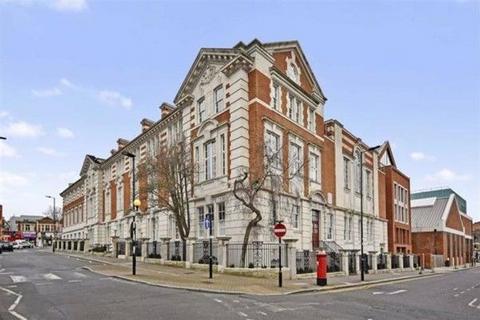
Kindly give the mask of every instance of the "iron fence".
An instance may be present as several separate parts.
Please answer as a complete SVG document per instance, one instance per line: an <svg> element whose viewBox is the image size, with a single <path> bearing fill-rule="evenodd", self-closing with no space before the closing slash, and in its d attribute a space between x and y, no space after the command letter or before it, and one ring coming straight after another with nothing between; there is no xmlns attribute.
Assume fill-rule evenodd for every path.
<svg viewBox="0 0 480 320"><path fill-rule="evenodd" d="M403 267L406 268L410 268L410 256L408 255L404 255L403 258Z"/></svg>
<svg viewBox="0 0 480 320"><path fill-rule="evenodd" d="M316 268L316 255L315 251L305 250L301 251L297 251L296 254L296 266L297 274L308 273L310 273L315 272Z"/></svg>
<svg viewBox="0 0 480 320"><path fill-rule="evenodd" d="M337 252L331 252L327 253L327 272L337 272L342 270L341 263L341 254Z"/></svg>
<svg viewBox="0 0 480 320"><path fill-rule="evenodd" d="M147 243L147 257L150 258L155 258L160 259L161 257L161 244L156 241L152 241Z"/></svg>
<svg viewBox="0 0 480 320"><path fill-rule="evenodd" d="M392 255L391 260L391 265L392 269L398 269L399 267L399 258L401 258L397 255Z"/></svg>
<svg viewBox="0 0 480 320"><path fill-rule="evenodd" d="M204 241L200 241L193 244L193 263L207 264L209 263L210 251L210 243L209 239ZM218 242L213 240L212 245L212 263L214 264L218 264Z"/></svg>
<svg viewBox="0 0 480 320"><path fill-rule="evenodd" d="M85 241L80 241L80 251L84 251Z"/></svg>
<svg viewBox="0 0 480 320"><path fill-rule="evenodd" d="M177 261L185 261L185 255L186 255L184 243L185 242L178 240L169 243L167 249L167 254L168 260Z"/></svg>
<svg viewBox="0 0 480 320"><path fill-rule="evenodd" d="M348 264L349 274L356 274L357 272L357 265L356 252L352 251L351 251L349 252L348 253Z"/></svg>
<svg viewBox="0 0 480 320"><path fill-rule="evenodd" d="M126 244L125 241L119 241L117 244L117 256L120 255L125 255Z"/></svg>
<svg viewBox="0 0 480 320"><path fill-rule="evenodd" d="M416 268L420 267L421 263L420 262L420 256L416 255L413 255L413 267Z"/></svg>
<svg viewBox="0 0 480 320"><path fill-rule="evenodd" d="M245 267L252 268L274 268L279 266L279 246L281 246L281 252L282 266L288 267L287 252L287 244L267 243L260 241L254 241L246 245L245 263L242 266L241 260L243 243L227 243L227 266L241 268Z"/></svg>
<svg viewBox="0 0 480 320"><path fill-rule="evenodd" d="M387 268L387 263L388 255L382 253L377 256L377 270L382 270Z"/></svg>
<svg viewBox="0 0 480 320"><path fill-rule="evenodd" d="M136 247L135 254L137 257L141 257L142 255L142 242L141 240L137 240L136 243ZM133 256L133 241L132 241L129 243L130 247L130 256Z"/></svg>
<svg viewBox="0 0 480 320"><path fill-rule="evenodd" d="M73 244L73 250L76 251L78 250L78 241L74 241Z"/></svg>

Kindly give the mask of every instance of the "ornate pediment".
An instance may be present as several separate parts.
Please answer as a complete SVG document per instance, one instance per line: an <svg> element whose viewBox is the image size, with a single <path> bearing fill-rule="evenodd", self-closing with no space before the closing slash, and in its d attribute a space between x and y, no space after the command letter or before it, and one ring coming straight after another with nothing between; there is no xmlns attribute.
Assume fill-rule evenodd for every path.
<svg viewBox="0 0 480 320"><path fill-rule="evenodd" d="M211 82L219 72L223 65L227 64L239 54L239 49L201 49L189 71L180 88L174 100L176 105L187 96L192 93L193 89L199 84L204 86Z"/></svg>

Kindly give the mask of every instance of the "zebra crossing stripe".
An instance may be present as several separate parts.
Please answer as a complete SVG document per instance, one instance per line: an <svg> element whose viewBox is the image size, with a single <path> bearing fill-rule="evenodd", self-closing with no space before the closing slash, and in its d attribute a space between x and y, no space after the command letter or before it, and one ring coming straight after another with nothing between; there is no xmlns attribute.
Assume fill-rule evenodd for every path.
<svg viewBox="0 0 480 320"><path fill-rule="evenodd" d="M10 275L10 277L14 283L22 283L27 281L26 277L22 276L20 276Z"/></svg>
<svg viewBox="0 0 480 320"><path fill-rule="evenodd" d="M43 277L48 280L58 280L62 279L58 276L52 273L47 273L49 274L44 274Z"/></svg>

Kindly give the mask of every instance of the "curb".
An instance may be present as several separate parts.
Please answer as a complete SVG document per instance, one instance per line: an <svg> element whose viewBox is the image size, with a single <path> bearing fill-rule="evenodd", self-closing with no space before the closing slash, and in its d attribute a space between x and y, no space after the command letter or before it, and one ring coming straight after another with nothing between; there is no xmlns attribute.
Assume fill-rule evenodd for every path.
<svg viewBox="0 0 480 320"><path fill-rule="evenodd" d="M336 285L329 287L325 287L302 289L291 291L275 293L255 293L239 291L234 291L215 289L210 289L193 287L189 287L166 284L158 283L153 283L148 281L137 279L133 279L125 276L115 275L109 277L113 278L120 279L125 281L158 287L196 292L219 294L221 294L251 296L280 296L301 294L308 293L320 293L333 292L348 289L366 287L379 284L400 282L407 280L411 280L419 278L426 278L440 276L439 274L435 274L427 274L408 276L400 277L392 279L386 279L374 280L362 283L349 284L343 285ZM97 271L87 266L82 267L82 268L91 272L108 276L108 275Z"/></svg>

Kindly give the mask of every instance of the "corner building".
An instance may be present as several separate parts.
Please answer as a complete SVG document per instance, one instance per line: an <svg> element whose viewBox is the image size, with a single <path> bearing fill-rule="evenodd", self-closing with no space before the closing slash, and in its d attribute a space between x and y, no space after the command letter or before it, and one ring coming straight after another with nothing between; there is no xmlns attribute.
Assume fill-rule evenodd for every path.
<svg viewBox="0 0 480 320"><path fill-rule="evenodd" d="M163 103L160 108L161 118L157 121L143 119L140 125L141 133L131 141L118 139L116 147L106 160L87 155L81 171L81 178L63 191L65 219L64 239L88 238L91 246L111 244L113 238L128 239L128 225L132 218L132 184L136 183L137 196L143 202L137 222L137 236L145 241L171 242L178 238L173 217L167 210L154 206L146 189L146 181L138 180L132 183L132 163L122 152L126 151L134 153L139 164L149 155L157 155L161 147L176 143L180 135L185 136L191 147L198 170L193 182L193 195L189 205L192 219L190 237L200 240L208 238L204 223L207 213L214 213L214 236L229 236L232 242L241 242L252 214L233 197L233 183L246 169L252 181L262 175L265 164L265 151L277 154L278 188L274 193L267 187L259 193L258 203L263 218L251 234L250 241L276 242L272 232L272 226L276 220L283 220L287 227L287 238L296 239L295 245L298 250L312 250L324 247L331 251L358 251L360 247L360 178L363 174L364 243L366 253L393 250L389 245L390 230L388 226L385 178L385 166L380 161L386 145L374 150L336 120L324 121L325 97L297 41L265 43L255 40L247 45L241 42L232 48L202 48L198 54L172 104ZM360 167L360 154L365 162Z"/></svg>

